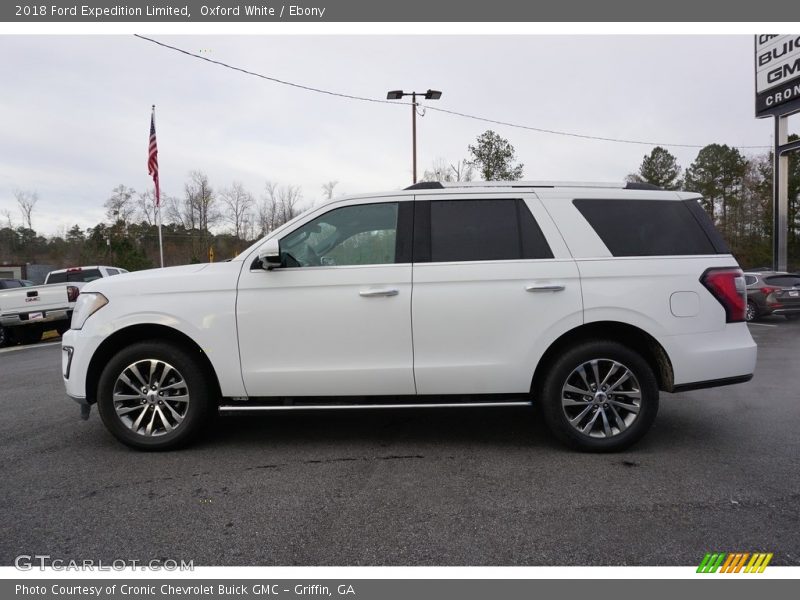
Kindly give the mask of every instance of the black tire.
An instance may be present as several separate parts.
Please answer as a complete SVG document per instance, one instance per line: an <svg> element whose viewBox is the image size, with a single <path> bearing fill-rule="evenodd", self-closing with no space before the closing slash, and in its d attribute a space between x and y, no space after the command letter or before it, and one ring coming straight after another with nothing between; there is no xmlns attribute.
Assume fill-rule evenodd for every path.
<svg viewBox="0 0 800 600"><path fill-rule="evenodd" d="M759 317L757 306L752 301L748 301L747 304L745 317L747 322L753 321Z"/></svg>
<svg viewBox="0 0 800 600"><path fill-rule="evenodd" d="M14 334L16 339L23 345L32 344L41 341L43 334L43 330L37 326L20 326L15 328Z"/></svg>
<svg viewBox="0 0 800 600"><path fill-rule="evenodd" d="M800 318L800 314L786 314L785 317L787 320L792 321L796 320Z"/></svg>
<svg viewBox="0 0 800 600"><path fill-rule="evenodd" d="M107 429L121 442L136 449L153 451L173 449L187 445L204 429L216 404L215 387L204 372L204 366L195 354L181 346L161 340L149 340L133 344L125 348L112 357L102 372L98 385L97 405L102 420ZM142 402L142 408L152 412L144 412L143 424L151 414L155 430L164 429L154 435L145 435L140 428L138 432L133 430L133 418L126 418L117 414L113 397L115 388L123 394L131 389L118 379L124 372L129 379L133 379L129 367L150 359L168 365L177 372L175 377L167 376L163 383L165 389L171 387L170 382L181 380L178 391L185 389L189 400L184 410L180 402L169 403L179 412L185 410L179 423L173 423L174 429L167 431L162 417L154 414L161 409L169 421L170 416L163 404L164 398L154 397L157 392L153 391L153 400L144 401L137 399L128 400L131 414L139 417L137 402ZM150 378L150 383L154 383L160 374L156 370L156 375ZM144 378L148 379L149 373L143 373ZM167 391L167 397L173 392Z"/></svg>
<svg viewBox="0 0 800 600"><path fill-rule="evenodd" d="M0 349L12 343L11 335L7 328L0 326Z"/></svg>
<svg viewBox="0 0 800 600"><path fill-rule="evenodd" d="M650 428L658 412L659 394L657 380L650 366L640 354L621 344L608 341L595 340L584 342L564 352L550 363L536 395L540 401L545 421L555 437L579 451L602 452L612 452L624 450L639 440ZM581 389L587 386L580 380L576 380L579 366L597 360L600 384L615 362L619 365L607 381L606 386L613 394L607 396L599 390L583 396L564 389L568 382L578 385ZM582 414L586 415L576 422L578 426L585 426L594 418L594 423L585 434L569 421ZM633 375L616 388L617 374L624 375L623 366ZM612 434L605 437L594 437L607 434L600 417L605 417L609 425L608 431ZM634 413L636 389L640 392L638 409ZM595 377L592 373L587 373L590 388ZM565 397L569 406L562 406L562 392ZM623 409L622 405L631 406L630 410Z"/></svg>

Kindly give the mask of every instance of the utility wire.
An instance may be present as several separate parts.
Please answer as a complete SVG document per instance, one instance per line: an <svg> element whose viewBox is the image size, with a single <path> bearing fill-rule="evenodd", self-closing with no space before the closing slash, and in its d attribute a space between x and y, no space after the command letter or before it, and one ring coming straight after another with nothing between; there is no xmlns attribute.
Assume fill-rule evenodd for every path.
<svg viewBox="0 0 800 600"><path fill-rule="evenodd" d="M321 94L353 100L378 104L403 105L411 106L410 102L380 99L342 93L300 84L269 76L206 57L166 43L138 34L133 35L138 38L179 53L216 65L275 83ZM554 135L606 142L652 146L691 148L701 149L706 146L699 144L671 143L656 142L599 136L543 128L502 121L452 110L437 107L426 104L424 109L487 123L525 130ZM767 145L742 145L735 148L744 149L766 149L772 147ZM417 102L418 106L424 106Z"/></svg>

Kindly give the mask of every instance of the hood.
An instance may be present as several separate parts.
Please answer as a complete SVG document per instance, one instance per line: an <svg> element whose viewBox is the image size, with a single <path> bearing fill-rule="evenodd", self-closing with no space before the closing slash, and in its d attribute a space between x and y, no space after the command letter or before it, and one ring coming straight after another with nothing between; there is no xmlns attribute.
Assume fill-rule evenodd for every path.
<svg viewBox="0 0 800 600"><path fill-rule="evenodd" d="M242 266L242 262L223 262L220 263L195 264L138 271L95 280L85 285L80 292L98 292L110 297L121 294L130 296L169 293L183 293L195 291L226 290L235 290L239 272Z"/></svg>

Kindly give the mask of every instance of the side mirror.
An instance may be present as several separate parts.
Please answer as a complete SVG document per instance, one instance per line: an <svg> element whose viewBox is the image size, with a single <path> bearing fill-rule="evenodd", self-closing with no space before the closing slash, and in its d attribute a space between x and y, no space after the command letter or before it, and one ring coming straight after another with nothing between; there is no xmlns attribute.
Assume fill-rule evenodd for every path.
<svg viewBox="0 0 800 600"><path fill-rule="evenodd" d="M258 256L261 262L262 267L266 270L272 270L281 266L281 259L279 245L279 241L276 239L270 239L260 248Z"/></svg>

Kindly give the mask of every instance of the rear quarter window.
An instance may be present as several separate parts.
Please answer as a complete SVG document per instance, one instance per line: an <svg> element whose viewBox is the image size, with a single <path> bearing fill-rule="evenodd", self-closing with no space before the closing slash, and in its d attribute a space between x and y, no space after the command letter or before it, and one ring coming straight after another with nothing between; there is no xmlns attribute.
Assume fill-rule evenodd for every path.
<svg viewBox="0 0 800 600"><path fill-rule="evenodd" d="M729 254L729 250L696 200L678 201L668 200L608 199L574 199L573 204L598 234L613 256L655 256Z"/></svg>
<svg viewBox="0 0 800 600"><path fill-rule="evenodd" d="M800 287L800 276L784 275L779 275L775 276L770 276L765 278L764 280L767 284L775 286L784 287Z"/></svg>

